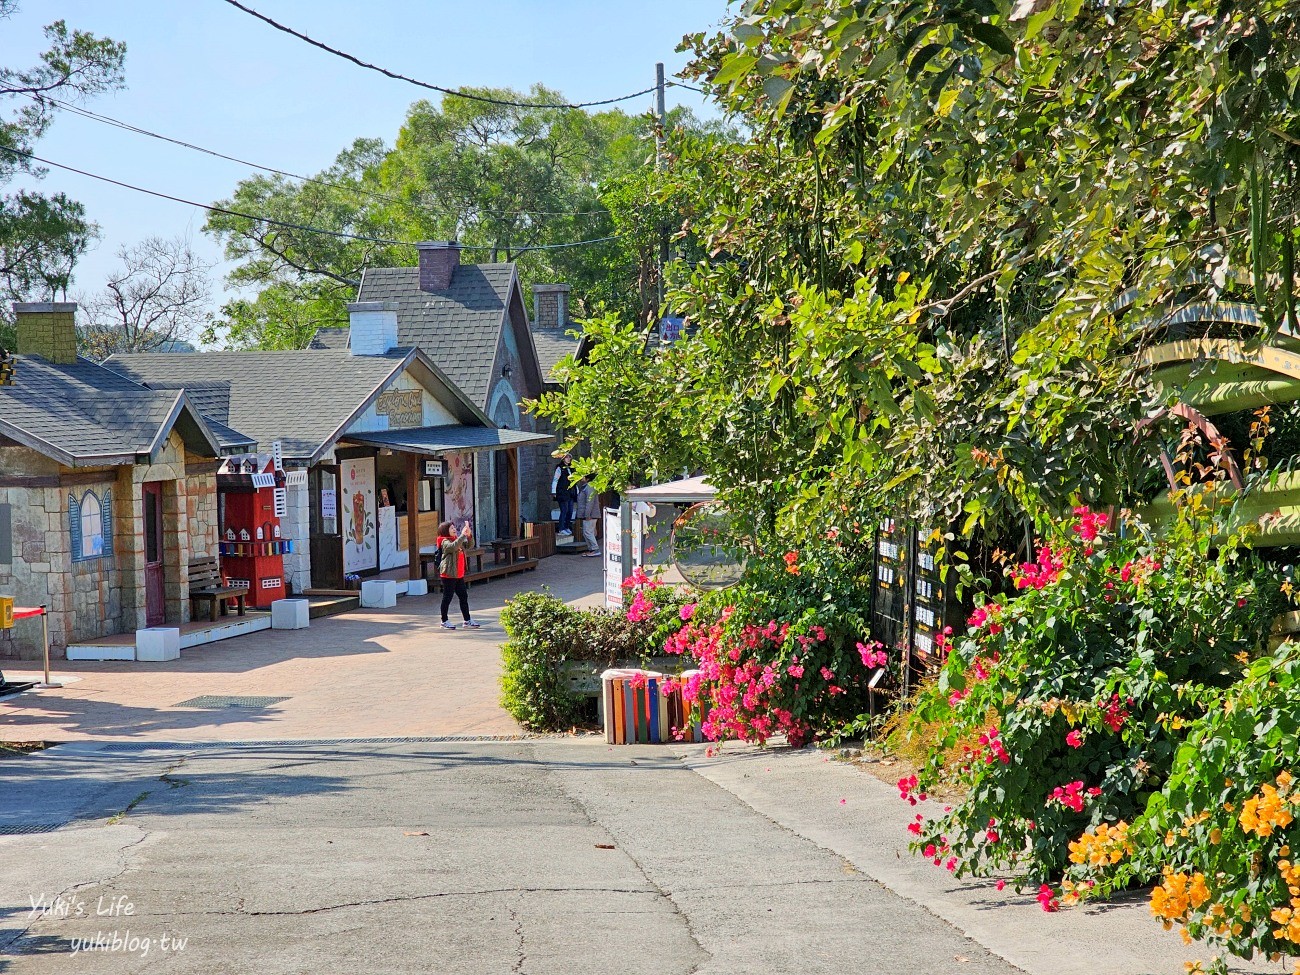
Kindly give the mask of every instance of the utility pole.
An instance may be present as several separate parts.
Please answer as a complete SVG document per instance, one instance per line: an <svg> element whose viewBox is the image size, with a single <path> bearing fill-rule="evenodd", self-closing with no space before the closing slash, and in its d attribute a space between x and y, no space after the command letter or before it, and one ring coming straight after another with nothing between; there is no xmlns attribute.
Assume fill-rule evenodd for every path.
<svg viewBox="0 0 1300 975"><path fill-rule="evenodd" d="M656 134L656 169L661 172L665 165L666 145L665 72L663 63L656 63L656 112L658 124ZM660 225L660 247L657 280L656 328L664 313L664 271L669 258L668 234L666 226Z"/></svg>

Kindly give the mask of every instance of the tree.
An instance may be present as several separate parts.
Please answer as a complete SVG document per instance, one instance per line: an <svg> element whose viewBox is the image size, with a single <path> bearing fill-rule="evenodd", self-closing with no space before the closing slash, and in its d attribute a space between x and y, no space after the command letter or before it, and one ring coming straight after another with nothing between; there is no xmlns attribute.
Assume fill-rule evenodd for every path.
<svg viewBox="0 0 1300 975"><path fill-rule="evenodd" d="M352 298L364 267L412 265L416 259L413 241L457 238L467 249L466 258L478 262L517 261L527 294L530 282L563 282L573 286L573 313L583 316L608 307L630 315L644 314L636 284L644 269L639 227L652 217L650 199L636 196L642 187L620 181L649 171L655 130L649 119L612 111L591 114L575 109L524 108L447 96L438 107L424 100L413 104L392 148L376 138L356 140L328 169L303 182L261 175L242 180L223 207L332 233L327 235L212 211L204 229L224 243L227 257L238 264L229 281L258 290L256 298L233 301L224 308L225 340L240 345L301 348L319 325L346 325L345 303ZM504 101L545 104L564 100L560 94L536 85L527 95L505 89L475 89L482 95ZM678 109L669 124L705 129L690 113ZM576 241L597 241L572 248Z"/></svg>
<svg viewBox="0 0 1300 975"><path fill-rule="evenodd" d="M100 361L117 352L167 351L200 334L212 316L208 308L211 295L208 273L212 267L196 256L186 240L179 237L169 240L151 236L135 245L120 247L118 254L122 269L109 275L102 293L83 298L81 305L84 318L80 339L87 357Z"/></svg>
<svg viewBox="0 0 1300 975"><path fill-rule="evenodd" d="M41 176L44 171L29 158L35 143L52 123L56 106L49 98L83 98L122 86L125 44L70 29L60 20L44 28L48 49L41 54L38 65L24 69L0 67L0 187L20 172ZM44 195L25 191L0 197L0 330L0 347L13 345L10 301L53 299L66 293L76 261L98 234L94 224L87 221L83 207L62 194ZM0 0L0 22L13 15L18 7L17 0Z"/></svg>
<svg viewBox="0 0 1300 975"><path fill-rule="evenodd" d="M1149 442L1134 443L1133 423L1170 397L1134 368L1132 355L1166 335L1165 315L1191 301L1252 300L1275 329L1293 322L1300 97L1300 12L1291 4L1185 0L1157 6L967 0L901 6L884 0L753 0L740 6L724 34L692 37L694 73L753 134L744 143L684 149L678 168L697 216L691 227L709 259L676 269L669 300L691 320L672 394L691 398L676 435L701 444L703 468L732 490L737 509L765 513L768 528L809 521L870 523L863 512L922 510L934 524L1004 531L1077 502L1140 504L1160 485ZM582 424L583 404L617 380L630 400L664 395L665 377L601 359L570 373L569 405L556 401L551 415L574 434L650 448L635 413Z"/></svg>

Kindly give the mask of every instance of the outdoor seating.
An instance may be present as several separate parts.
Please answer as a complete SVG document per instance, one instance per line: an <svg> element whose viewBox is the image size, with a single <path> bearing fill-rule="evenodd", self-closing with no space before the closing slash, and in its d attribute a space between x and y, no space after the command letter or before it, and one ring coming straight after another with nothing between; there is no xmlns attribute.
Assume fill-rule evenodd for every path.
<svg viewBox="0 0 1300 975"><path fill-rule="evenodd" d="M227 601L234 600L237 604L237 614L242 617L246 612L246 599L250 591L247 585L227 585L222 577L217 557L206 557L194 560L189 565L189 580L192 617L198 619L197 604L206 601L210 604L210 621L217 622L219 612L224 616L227 612Z"/></svg>

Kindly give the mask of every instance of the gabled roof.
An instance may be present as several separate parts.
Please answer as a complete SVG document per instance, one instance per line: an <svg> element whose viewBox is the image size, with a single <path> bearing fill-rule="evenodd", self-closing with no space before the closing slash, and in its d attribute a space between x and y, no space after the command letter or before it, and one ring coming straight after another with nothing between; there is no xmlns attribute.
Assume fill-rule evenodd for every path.
<svg viewBox="0 0 1300 975"><path fill-rule="evenodd" d="M72 364L53 364L38 356L19 356L12 385L0 386L0 435L31 448L67 466L101 466L136 463L141 456L151 456L162 447L174 428L180 433L191 452L217 457L224 447L246 445L250 440L225 427L218 435L181 390L153 390L83 358Z"/></svg>
<svg viewBox="0 0 1300 975"><path fill-rule="evenodd" d="M513 290L518 288L515 264L464 264L455 266L449 288L435 293L420 290L418 267L365 269L357 301L398 301L398 344L419 347L477 404L484 405L490 387L497 345ZM317 335L324 344L334 337Z"/></svg>
<svg viewBox="0 0 1300 975"><path fill-rule="evenodd" d="M472 423L488 423L487 418L417 349L395 349L383 356L355 356L345 350L302 350L207 352L194 354L132 354L112 356L104 365L152 388L195 388L215 410L224 404L226 422L250 434L264 451L280 439L284 458L313 464L333 447L345 429L363 412L396 375L409 368L422 375L425 385L441 394L438 399L461 420Z"/></svg>
<svg viewBox="0 0 1300 975"><path fill-rule="evenodd" d="M337 327L333 328L319 328L314 335L308 346L311 350L330 349L338 350L350 348L350 329L346 327Z"/></svg>
<svg viewBox="0 0 1300 975"><path fill-rule="evenodd" d="M564 328L539 327L533 326L531 332L542 376L545 382L556 382L553 373L556 365L566 356L576 355L579 347L578 331L576 326L571 325Z"/></svg>

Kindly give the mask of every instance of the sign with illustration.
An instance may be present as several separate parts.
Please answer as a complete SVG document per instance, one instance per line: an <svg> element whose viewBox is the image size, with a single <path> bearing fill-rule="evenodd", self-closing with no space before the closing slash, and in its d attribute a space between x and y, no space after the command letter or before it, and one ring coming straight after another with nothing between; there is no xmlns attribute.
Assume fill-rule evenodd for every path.
<svg viewBox="0 0 1300 975"><path fill-rule="evenodd" d="M458 527L466 521L474 522L474 473L473 454L467 453L450 453L446 458L447 470L444 494L446 511L445 518Z"/></svg>
<svg viewBox="0 0 1300 975"><path fill-rule="evenodd" d="M378 562L378 546L375 497L375 462L372 457L341 461L340 469L342 488L342 511L344 535L344 571L351 572L377 568Z"/></svg>

